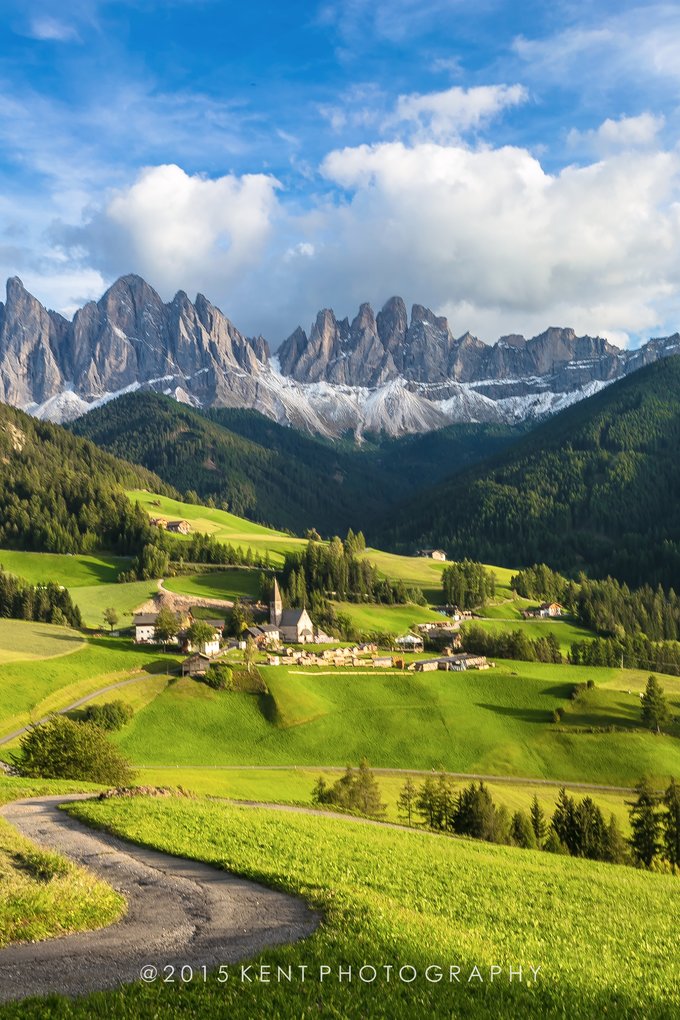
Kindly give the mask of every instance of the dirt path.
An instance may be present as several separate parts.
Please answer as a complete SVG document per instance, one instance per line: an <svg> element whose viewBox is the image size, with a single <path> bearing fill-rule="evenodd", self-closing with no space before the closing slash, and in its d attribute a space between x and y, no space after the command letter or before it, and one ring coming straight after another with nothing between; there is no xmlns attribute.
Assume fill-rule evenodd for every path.
<svg viewBox="0 0 680 1020"><path fill-rule="evenodd" d="M57 808L57 804L84 798L72 796L34 798L5 805L0 813L27 837L84 865L126 896L129 911L123 920L108 928L0 950L0 1002L54 992L74 996L119 986L139 979L141 966L154 965L162 975L162 967L189 965L196 971L244 960L269 947L295 941L312 934L321 919L303 901L201 863L142 848L105 833L89 829Z"/></svg>

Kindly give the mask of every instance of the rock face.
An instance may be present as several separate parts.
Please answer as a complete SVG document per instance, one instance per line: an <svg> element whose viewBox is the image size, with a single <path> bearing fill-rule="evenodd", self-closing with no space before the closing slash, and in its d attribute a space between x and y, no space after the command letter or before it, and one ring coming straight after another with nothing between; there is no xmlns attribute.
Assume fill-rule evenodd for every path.
<svg viewBox="0 0 680 1020"><path fill-rule="evenodd" d="M182 290L167 304L142 278L130 274L116 281L98 302L87 303L70 321L43 307L15 277L7 282L7 304L0 303L0 399L55 421L69 420L122 392L152 387L196 406L250 407L281 422L331 436L380 430L393 434L425 431L455 422L511 422L552 413L647 363L680 351L680 335L652 340L635 352L621 351L600 337L577 337L572 329L552 328L531 339L509 334L490 346L467 332L455 339L445 318L416 303L409 317L402 298L392 296L377 315L364 303L355 318L338 320L331 309L320 310L308 336L299 326L272 357L265 339L246 337L200 293L193 303Z"/></svg>

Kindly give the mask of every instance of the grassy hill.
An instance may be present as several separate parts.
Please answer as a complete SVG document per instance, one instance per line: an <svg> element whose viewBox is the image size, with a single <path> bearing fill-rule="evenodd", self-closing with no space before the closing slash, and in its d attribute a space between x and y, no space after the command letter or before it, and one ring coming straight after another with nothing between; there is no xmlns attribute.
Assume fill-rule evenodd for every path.
<svg viewBox="0 0 680 1020"><path fill-rule="evenodd" d="M194 491L203 499L213 498L218 505L226 502L233 513L299 532L314 526L326 535L361 528L414 491L501 449L525 430L501 426L475 425L452 426L429 436L408 437L397 440L370 440L359 447L348 441L333 442L280 425L253 411L229 409L195 410L157 393L128 394L95 410L69 426L75 434L88 438L113 454L148 467L181 492Z"/></svg>
<svg viewBox="0 0 680 1020"><path fill-rule="evenodd" d="M488 844L364 825L346 820L231 807L204 801L134 799L81 803L68 808L77 817L129 839L179 855L199 858L272 886L303 895L325 918L317 932L301 943L265 952L256 962L296 969L302 962L310 968L308 980L267 984L266 1009L270 1016L305 1016L320 1011L329 1016L364 1016L409 1020L415 1015L480 1018L592 1018L598 1016L668 1018L680 1009L676 921L680 889L674 877ZM96 999L110 1017L187 1014L207 1016L226 1013L237 1020L261 1014L263 987L259 984L196 982L180 987L138 984ZM354 981L339 981L335 972L321 985L317 977L320 964L340 965L353 967ZM451 963L461 968L462 982L424 980L425 967L439 965L448 978ZM385 980L385 964L397 971L407 963L420 975L412 984ZM381 973L375 984L357 981L359 967L372 963ZM92 1015L93 1003L87 999L68 1005L73 1017ZM508 969L523 966L524 981L509 981ZM39 1016L42 1003L22 1008L22 1017ZM466 979L476 965L484 975L482 982ZM495 981L488 980L491 965L502 968ZM541 967L533 979L528 966Z"/></svg>
<svg viewBox="0 0 680 1020"><path fill-rule="evenodd" d="M487 672L412 674L363 668L331 671L277 667L263 669L269 695L223 694L189 679L175 679L143 709L116 739L138 765L342 765L366 755L375 767L428 769L442 766L451 771L581 781L630 786L645 772L657 778L680 773L680 734L659 737L640 728L639 691L644 687L645 673L505 661ZM663 683L674 713L680 712L680 680L664 676ZM596 688L574 703L570 700L572 686L587 678L595 679ZM558 726L552 721L555 708L564 708L564 718Z"/></svg>
<svg viewBox="0 0 680 1020"><path fill-rule="evenodd" d="M412 500L397 511L370 537L384 546L406 552L422 545L441 545L453 558L465 556L503 564L545 562L570 573L583 569L593 576L613 575L632 584L661 582L667 587L677 583L680 572L680 416L680 356L646 367L547 421L510 448Z"/></svg>

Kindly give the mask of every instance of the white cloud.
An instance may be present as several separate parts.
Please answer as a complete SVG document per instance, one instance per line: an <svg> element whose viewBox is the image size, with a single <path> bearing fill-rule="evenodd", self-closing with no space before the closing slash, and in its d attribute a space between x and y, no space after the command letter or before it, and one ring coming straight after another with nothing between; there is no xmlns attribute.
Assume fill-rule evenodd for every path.
<svg viewBox="0 0 680 1020"><path fill-rule="evenodd" d="M42 41L52 41L63 42L77 40L78 34L75 27L65 22L46 15L38 15L31 19L27 34L32 38Z"/></svg>
<svg viewBox="0 0 680 1020"><path fill-rule="evenodd" d="M525 102L529 96L526 89L520 84L509 85L501 84L466 89L458 86L442 91L425 94L400 95L394 112L386 121L387 125L406 123L414 125L420 135L440 141L451 139L473 129L477 129L505 109Z"/></svg>
<svg viewBox="0 0 680 1020"><path fill-rule="evenodd" d="M661 115L654 115L648 111L639 115L614 119L608 118L596 129L585 131L571 130L568 135L568 144L573 148L584 147L599 154L605 154L622 150L648 147L656 143L658 135L665 125L665 118Z"/></svg>
<svg viewBox="0 0 680 1020"><path fill-rule="evenodd" d="M102 211L94 217L84 232L70 231L66 236L72 244L85 246L109 273L125 272L124 266L145 276L166 293L189 288L222 294L262 258L271 234L279 184L275 178L263 174L227 175L214 179L188 174L177 165L163 165L144 169L132 185L115 193Z"/></svg>

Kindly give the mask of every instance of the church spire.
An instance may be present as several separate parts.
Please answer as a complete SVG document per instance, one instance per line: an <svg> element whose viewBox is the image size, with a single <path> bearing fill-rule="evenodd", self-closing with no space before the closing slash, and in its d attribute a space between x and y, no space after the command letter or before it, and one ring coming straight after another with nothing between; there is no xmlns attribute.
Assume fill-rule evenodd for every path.
<svg viewBox="0 0 680 1020"><path fill-rule="evenodd" d="M273 594L272 599L270 602L270 624L277 626L280 624L283 608L281 594L276 577L274 577Z"/></svg>

